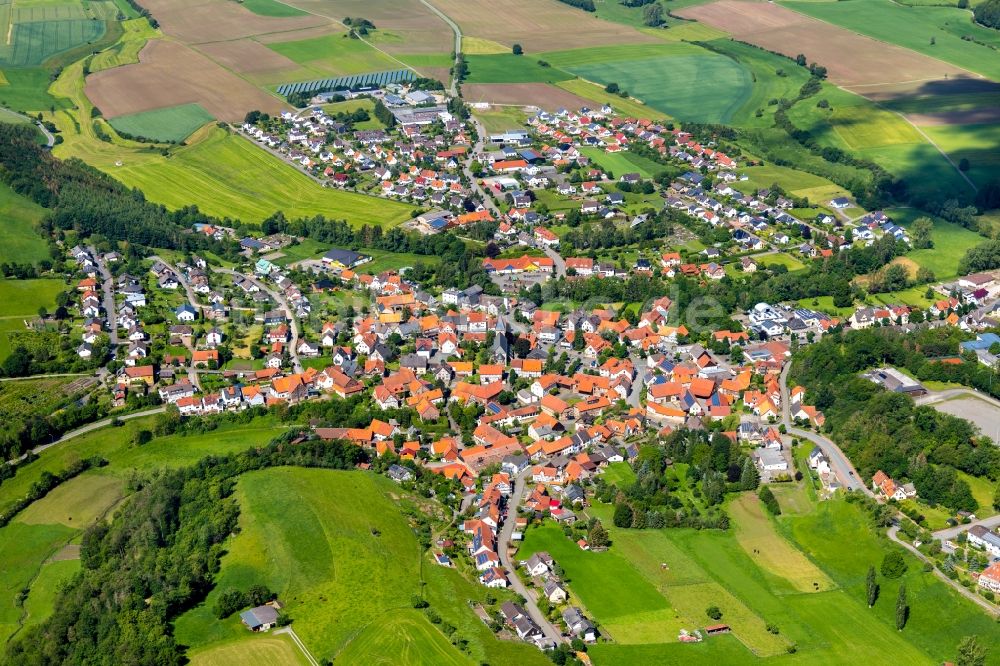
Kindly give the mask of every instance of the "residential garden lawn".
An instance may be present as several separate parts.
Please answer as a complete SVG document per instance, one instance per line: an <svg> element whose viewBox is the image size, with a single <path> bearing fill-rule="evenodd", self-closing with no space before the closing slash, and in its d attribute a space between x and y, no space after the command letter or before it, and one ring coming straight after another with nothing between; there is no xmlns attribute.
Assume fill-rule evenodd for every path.
<svg viewBox="0 0 1000 666"><path fill-rule="evenodd" d="M608 153L603 148L585 147L580 150L601 168L612 173L616 179L626 173L635 172L644 178L651 178L664 171L667 167L645 157L625 151L617 153Z"/></svg>
<svg viewBox="0 0 1000 666"><path fill-rule="evenodd" d="M833 298L830 296L822 296L814 298L803 298L798 301L799 306L806 308L811 308L834 316L843 317L849 317L854 311L854 307L850 306L837 308L833 303Z"/></svg>
<svg viewBox="0 0 1000 666"><path fill-rule="evenodd" d="M474 115L482 124L487 133L501 133L507 130L520 128L524 127L527 114L519 107L492 107L487 111L475 110Z"/></svg>
<svg viewBox="0 0 1000 666"><path fill-rule="evenodd" d="M135 137L142 137L158 141L180 143L202 126L215 119L197 103L192 103L115 117L109 120L110 124L121 133Z"/></svg>
<svg viewBox="0 0 1000 666"><path fill-rule="evenodd" d="M663 119L668 115L644 104L639 100L631 97L622 97L618 95L607 93L601 85L581 79L574 79L567 81L562 81L556 84L558 87L600 104L608 104L617 112L628 117L634 117L640 119Z"/></svg>
<svg viewBox="0 0 1000 666"><path fill-rule="evenodd" d="M29 595L25 601L24 609L25 613L24 623L26 627L42 622L50 616L53 611L57 594L61 585L78 572L81 568L79 559L65 559L46 562L40 569L36 577L31 583Z"/></svg>
<svg viewBox="0 0 1000 666"><path fill-rule="evenodd" d="M27 524L62 524L70 527L82 529L88 527L102 517L108 509L120 499L124 491L124 483L121 478L104 475L94 472L87 472L65 482L51 491L43 498L36 501L16 516L15 521Z"/></svg>
<svg viewBox="0 0 1000 666"><path fill-rule="evenodd" d="M2 232L3 242L0 246L0 262L35 263L49 256L47 242L35 228L45 214L45 209L27 198L16 193L8 185L0 183L0 228Z"/></svg>
<svg viewBox="0 0 1000 666"><path fill-rule="evenodd" d="M554 66L544 67L539 64L539 57L545 58L545 54L537 56L527 54L518 56L508 53L485 55L469 55L466 59L469 71L466 83L527 83L532 82L553 83L573 78L573 76Z"/></svg>
<svg viewBox="0 0 1000 666"><path fill-rule="evenodd" d="M727 506L735 527L734 532L737 541L746 553L755 559L763 569L774 575L785 579L797 590L804 593L827 591L836 587L832 580L800 551L777 532L771 518L765 514L760 501L755 495L747 493L742 495Z"/></svg>
<svg viewBox="0 0 1000 666"><path fill-rule="evenodd" d="M237 217L247 222L258 222L281 209L290 219L321 214L334 219L345 219L354 225L369 224L394 226L408 219L411 208L403 204L336 189L323 187L295 168L243 138L212 125L197 132L187 145L173 150L169 159L156 154L114 150L108 155L93 155L95 164L129 186L141 188L149 199L175 209L194 204L208 214L223 217ZM109 158L123 161L122 167L117 167Z"/></svg>
<svg viewBox="0 0 1000 666"><path fill-rule="evenodd" d="M124 21L122 25L124 32L116 43L93 56L90 61L89 68L92 73L128 64L139 63L139 53L146 44L148 40L160 37L161 33L150 25L148 20L144 18L137 18Z"/></svg>
<svg viewBox="0 0 1000 666"><path fill-rule="evenodd" d="M765 266L774 265L781 265L786 267L789 272L805 268L805 264L797 258L786 252L779 252L769 254L752 256L758 263Z"/></svg>
<svg viewBox="0 0 1000 666"><path fill-rule="evenodd" d="M188 655L193 666L308 666L309 663L289 635L247 635L238 640L213 646L203 650L192 652Z"/></svg>
<svg viewBox="0 0 1000 666"><path fill-rule="evenodd" d="M890 209L885 213L903 227L907 227L919 217L930 217L935 224L930 236L934 246L929 249L913 250L907 253L906 257L933 271L937 280L955 277L958 273L958 265L967 250L983 242L984 238L971 230L929 215L915 209Z"/></svg>
<svg viewBox="0 0 1000 666"><path fill-rule="evenodd" d="M991 47L1000 47L1000 32L973 23L971 12L951 7L906 7L888 0L849 0L842 2L781 2L788 8L888 43L899 45L994 79L1000 79L1000 63ZM972 37L985 45L963 40L962 36ZM934 37L935 44L930 44L930 37Z"/></svg>
<svg viewBox="0 0 1000 666"><path fill-rule="evenodd" d="M307 15L307 13L296 8L274 0L240 0L240 2L245 8L258 15L272 17L290 17Z"/></svg>
<svg viewBox="0 0 1000 666"><path fill-rule="evenodd" d="M346 32L307 39L266 44L267 47L314 72L318 75L340 76L353 74L400 69L400 63L358 39L349 38ZM268 3L274 0L263 0Z"/></svg>
<svg viewBox="0 0 1000 666"><path fill-rule="evenodd" d="M967 159L969 163L968 177L980 187L995 179L1000 170L1000 125L992 124L980 124L978 125L940 125L926 126L921 128L938 146L948 154L955 163L959 163L962 159Z"/></svg>
<svg viewBox="0 0 1000 666"><path fill-rule="evenodd" d="M0 529L0 562L3 562L3 576L0 576L0 641L5 642L17 630L19 621L22 617L22 609L15 604L15 597L24 589L28 588L45 560L76 534L77 530L61 525L28 525L21 523L12 523Z"/></svg>
<svg viewBox="0 0 1000 666"><path fill-rule="evenodd" d="M948 519L953 517L952 513L942 506L931 507L924 502L912 500L906 500L900 503L902 507L915 511L924 517L925 521L921 525L932 531L940 530L949 527Z"/></svg>
<svg viewBox="0 0 1000 666"><path fill-rule="evenodd" d="M424 554L398 503L399 488L384 477L358 472L278 467L241 476L235 494L240 506L240 532L231 541L215 586L207 601L178 618L174 626L179 641L196 649L246 633L236 615L217 621L211 610L219 593L227 589L262 583L279 594L298 634L318 659L328 659L340 654L351 654L378 663L396 663L403 653L409 663L469 663L423 615L411 610L411 596L420 594L423 578L423 595L444 620L457 627L458 634L469 640L473 658L480 662L488 656L491 663L545 663L542 653L525 644L498 642L468 608L464 599L482 599L487 590L465 580L455 571L433 566ZM377 635L391 633L389 626L398 617L407 618L406 632L395 638Z"/></svg>
<svg viewBox="0 0 1000 666"><path fill-rule="evenodd" d="M910 288L902 291L871 295L872 299L886 305L897 305L901 303L907 305L923 308L927 307L937 300L938 294L931 299L925 298L926 286L922 285Z"/></svg>
<svg viewBox="0 0 1000 666"><path fill-rule="evenodd" d="M608 465L602 475L606 482L617 486L620 488L625 488L635 482L636 476L630 465L624 461L619 463L612 463Z"/></svg>

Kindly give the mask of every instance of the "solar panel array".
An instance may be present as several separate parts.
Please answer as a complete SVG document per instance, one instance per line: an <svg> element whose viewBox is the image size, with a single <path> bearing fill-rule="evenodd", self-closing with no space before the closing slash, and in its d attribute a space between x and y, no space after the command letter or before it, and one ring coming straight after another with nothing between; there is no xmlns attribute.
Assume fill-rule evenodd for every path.
<svg viewBox="0 0 1000 666"><path fill-rule="evenodd" d="M414 80L416 77L412 70L403 69L394 71L374 72L327 79L285 84L281 85L277 89L278 94L286 96L298 92L313 93L332 91L339 88L346 89L363 86L374 85L381 86L392 83Z"/></svg>

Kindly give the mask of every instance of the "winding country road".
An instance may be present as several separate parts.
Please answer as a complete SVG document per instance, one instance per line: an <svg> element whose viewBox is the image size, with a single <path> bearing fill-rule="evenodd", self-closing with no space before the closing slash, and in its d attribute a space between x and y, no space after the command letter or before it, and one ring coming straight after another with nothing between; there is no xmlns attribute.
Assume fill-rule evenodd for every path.
<svg viewBox="0 0 1000 666"><path fill-rule="evenodd" d="M516 512L526 487L527 480L531 473L529 466L515 477L515 484L507 504L508 517L504 522L498 537L497 545L498 553L501 563L508 573L508 577L512 589L526 600L525 607L530 617L541 629L545 637L557 643L564 641L561 634L555 627L540 611L535 600L535 595L523 583L517 574L515 564L508 553L510 541L514 529Z"/></svg>
<svg viewBox="0 0 1000 666"><path fill-rule="evenodd" d="M949 585L956 591L983 608L996 617L1000 616L1000 609L976 593L966 588L956 581L951 579L935 566L932 570L935 575ZM899 538L897 534L899 530L898 525L894 525L888 529L887 534L888 538L905 548L917 557L923 562L932 564L934 563L910 543L904 540Z"/></svg>
<svg viewBox="0 0 1000 666"><path fill-rule="evenodd" d="M445 22L451 29L454 35L454 45L453 49L455 56L455 65L457 66L462 49L462 33L460 27L451 18L434 6L425 0L419 1ZM459 97L458 86L458 82L455 69L453 69L449 90L449 94L453 97Z"/></svg>
<svg viewBox="0 0 1000 666"><path fill-rule="evenodd" d="M859 490L873 497L873 493L865 484L848 458L834 442L822 435L793 426L790 417L790 398L787 383L787 379L791 366L791 360L785 364L780 377L780 382L782 409L782 422L785 426L788 434L808 440L819 446L830 462L831 467L844 487L849 490Z"/></svg>
<svg viewBox="0 0 1000 666"><path fill-rule="evenodd" d="M55 145L55 136L45 127L43 123L34 118L16 111L3 107L7 112L20 117L35 125L35 127L46 137L46 147L50 149Z"/></svg>

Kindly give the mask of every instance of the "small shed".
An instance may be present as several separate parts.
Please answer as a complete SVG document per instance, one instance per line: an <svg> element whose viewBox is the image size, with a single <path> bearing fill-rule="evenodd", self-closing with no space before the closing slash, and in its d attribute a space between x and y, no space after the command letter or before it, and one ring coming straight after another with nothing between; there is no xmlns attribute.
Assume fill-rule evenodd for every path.
<svg viewBox="0 0 1000 666"><path fill-rule="evenodd" d="M278 612L273 606L266 605L256 607L244 612L240 615L242 622L252 631L257 632L266 631L276 626L278 618Z"/></svg>

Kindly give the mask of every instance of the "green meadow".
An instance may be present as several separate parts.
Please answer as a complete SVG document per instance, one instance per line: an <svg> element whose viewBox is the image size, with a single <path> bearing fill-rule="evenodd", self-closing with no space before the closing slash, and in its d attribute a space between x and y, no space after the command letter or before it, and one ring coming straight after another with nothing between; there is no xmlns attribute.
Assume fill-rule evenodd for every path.
<svg viewBox="0 0 1000 666"><path fill-rule="evenodd" d="M907 7L887 0L846 0L838 2L797 2L787 1L780 3L791 9L882 41L901 46L950 63L995 80L1000 79L1000 58L997 58L995 48L1000 47L1000 32L975 24L970 11L938 6ZM968 36L982 43L964 40L962 36Z"/></svg>
<svg viewBox="0 0 1000 666"><path fill-rule="evenodd" d="M625 151L617 153L608 153L602 148L586 147L581 149L582 153L601 168L612 173L617 178L624 174L633 172L638 173L644 178L651 178L664 171L666 167L645 157Z"/></svg>
<svg viewBox="0 0 1000 666"><path fill-rule="evenodd" d="M803 487L778 487L780 500L791 509L776 520L763 512L756 497L746 494L726 503L733 525L729 531L676 529L632 530L611 527L611 507L597 504L587 510L608 526L613 546L605 553L583 552L553 524L529 529L517 559L546 549L563 568L575 603L583 607L609 641L590 648L595 664L688 663L746 663L763 657L804 664L837 664L853 662L859 652L892 654L898 663L931 664L953 659L960 636L976 633L987 643L1000 639L1000 631L992 620L930 573L923 573L917 560L907 555L908 572L904 577L909 594L910 618L902 633L894 627L895 601L899 581L879 579L882 590L873 610L865 602L865 575L870 564L878 566L884 554L893 548L885 538L873 532L863 511L839 498L819 503ZM718 605L733 633L688 646L675 641L679 629L693 630L714 622L704 614L709 605ZM991 654L988 663L1000 663L1000 655Z"/></svg>
<svg viewBox="0 0 1000 666"><path fill-rule="evenodd" d="M307 39L267 44L265 45L272 50L309 69L317 75L338 76L376 71L401 69L400 63L358 39L349 38L346 32ZM264 0L270 3L274 0Z"/></svg>
<svg viewBox="0 0 1000 666"><path fill-rule="evenodd" d="M123 134L159 141L180 143L205 124L214 121L213 117L198 104L192 103L120 116L108 120L111 126Z"/></svg>
<svg viewBox="0 0 1000 666"><path fill-rule="evenodd" d="M405 516L399 510L398 487L383 477L363 473L313 469L279 468L249 473L239 479L236 496L241 509L240 530L225 554L215 588L205 603L182 615L174 624L178 639L198 652L213 644L248 635L236 616L218 621L210 610L221 591L261 583L278 592L299 636L319 659L401 664L468 664L471 659L456 649L438 627L432 625L424 614L411 608L411 597L423 594L432 607L469 642L473 658L498 663L544 663L542 654L527 644L497 642L466 605L465 599L481 599L486 590L467 581L456 572L436 566L425 556Z"/></svg>
<svg viewBox="0 0 1000 666"><path fill-rule="evenodd" d="M977 233L953 223L948 222L913 209L891 209L885 212L900 225L906 227L919 217L930 217L935 224L931 234L932 248L909 251L906 256L920 265L932 270L938 280L954 277L958 274L958 265L967 250L984 242L984 238Z"/></svg>
<svg viewBox="0 0 1000 666"><path fill-rule="evenodd" d="M466 82L471 83L519 83L534 82L553 83L569 79L573 76L553 66L545 67L539 64L539 58L545 58L546 54L536 57L528 54L517 56L510 53L503 54L471 55L466 57L469 72Z"/></svg>
<svg viewBox="0 0 1000 666"><path fill-rule="evenodd" d="M24 263L35 263L48 257L48 249L46 241L36 229L36 225L40 222L46 210L27 198L17 194L7 185L0 183L0 228L3 234L3 242L0 246L0 261Z"/></svg>

